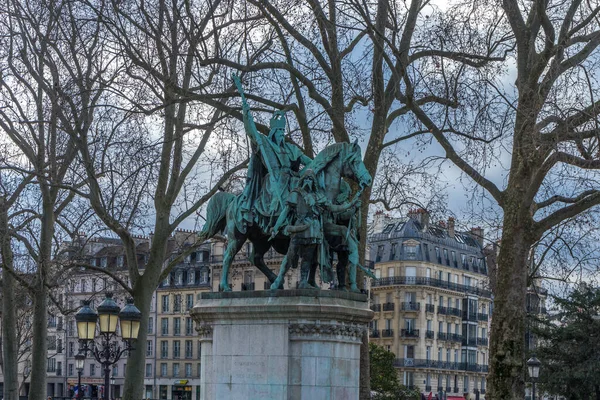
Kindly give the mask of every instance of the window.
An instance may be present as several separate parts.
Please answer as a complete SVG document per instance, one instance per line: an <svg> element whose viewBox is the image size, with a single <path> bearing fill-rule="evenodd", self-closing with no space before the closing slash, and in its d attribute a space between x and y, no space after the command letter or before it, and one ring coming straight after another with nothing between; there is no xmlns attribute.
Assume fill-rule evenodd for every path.
<svg viewBox="0 0 600 400"><path fill-rule="evenodd" d="M153 354L153 341L151 340L147 340L147 344L146 355L147 357L151 357Z"/></svg>
<svg viewBox="0 0 600 400"><path fill-rule="evenodd" d="M197 365L197 376L200 377L201 375L201 365L199 362Z"/></svg>
<svg viewBox="0 0 600 400"><path fill-rule="evenodd" d="M174 312L181 312L182 300L182 296L179 294L178 294L174 296Z"/></svg>
<svg viewBox="0 0 600 400"><path fill-rule="evenodd" d="M180 367L179 363L174 363L173 366L173 377L179 377L180 375Z"/></svg>
<svg viewBox="0 0 600 400"><path fill-rule="evenodd" d="M188 276L187 283L191 285L194 284L195 280L195 274L193 270L189 270L191 271L188 271Z"/></svg>
<svg viewBox="0 0 600 400"><path fill-rule="evenodd" d="M432 320L427 320L426 327L427 327L427 331L432 331Z"/></svg>
<svg viewBox="0 0 600 400"><path fill-rule="evenodd" d="M97 280L96 278L92 278L92 292L96 292L97 286Z"/></svg>
<svg viewBox="0 0 600 400"><path fill-rule="evenodd" d="M193 321L191 317L186 317L186 335L189 336L193 335Z"/></svg>
<svg viewBox="0 0 600 400"><path fill-rule="evenodd" d="M161 341L161 358L168 358L168 342L166 341Z"/></svg>
<svg viewBox="0 0 600 400"><path fill-rule="evenodd" d="M382 259L383 254L384 250L384 246L383 245L379 245L377 249L376 260L376 262L380 262Z"/></svg>
<svg viewBox="0 0 600 400"><path fill-rule="evenodd" d="M177 341L173 341L173 358L180 358L180 342L178 339Z"/></svg>
<svg viewBox="0 0 600 400"><path fill-rule="evenodd" d="M70 364L72 363L68 364L68 375L70 376L74 375L74 364Z"/></svg>
<svg viewBox="0 0 600 400"><path fill-rule="evenodd" d="M446 351L446 361L449 362L451 361L451 351L452 350L448 349Z"/></svg>
<svg viewBox="0 0 600 400"><path fill-rule="evenodd" d="M148 322L148 334L153 334L153 326L154 324L153 317L149 317Z"/></svg>
<svg viewBox="0 0 600 400"><path fill-rule="evenodd" d="M100 267L102 268L106 268L107 266L107 259L106 257L102 257L100 260Z"/></svg>
<svg viewBox="0 0 600 400"><path fill-rule="evenodd" d="M167 275L167 276L162 283L163 288L165 286L169 286L170 284L170 275Z"/></svg>
<svg viewBox="0 0 600 400"><path fill-rule="evenodd" d="M438 348L438 361L440 361L441 363L442 359L442 348L440 348L442 347Z"/></svg>
<svg viewBox="0 0 600 400"><path fill-rule="evenodd" d="M56 350L57 346L56 336L49 336L51 335L47 336L48 350Z"/></svg>
<svg viewBox="0 0 600 400"><path fill-rule="evenodd" d="M117 267L123 267L124 261L124 257L123 255L119 255L118 257L117 255Z"/></svg>
<svg viewBox="0 0 600 400"><path fill-rule="evenodd" d="M68 356L70 357L74 357L74 342L69 342L68 345Z"/></svg>
<svg viewBox="0 0 600 400"><path fill-rule="evenodd" d="M53 358L47 358L47 372L55 372L56 370L56 358L51 357Z"/></svg>
<svg viewBox="0 0 600 400"><path fill-rule="evenodd" d="M151 377L152 375L152 364L147 363L145 367L145 377Z"/></svg>
<svg viewBox="0 0 600 400"><path fill-rule="evenodd" d="M438 328L439 333L443 333L443 323L441 320L439 323L439 330Z"/></svg>
<svg viewBox="0 0 600 400"><path fill-rule="evenodd" d="M413 345L405 345L404 348L405 354L405 358L410 359L414 359L415 354L415 350Z"/></svg>
<svg viewBox="0 0 600 400"><path fill-rule="evenodd" d="M178 285L182 285L183 283L183 273L184 272L180 271L176 273L176 284Z"/></svg>
<svg viewBox="0 0 600 400"><path fill-rule="evenodd" d="M461 262L464 269L468 268L467 260L467 256L465 254L461 254Z"/></svg>
<svg viewBox="0 0 600 400"><path fill-rule="evenodd" d="M96 370L96 365L94 364L90 364L89 368L90 372L90 376L95 376Z"/></svg>
<svg viewBox="0 0 600 400"><path fill-rule="evenodd" d="M164 335L168 335L169 326L169 322L168 318L162 318L161 321L161 334Z"/></svg>
<svg viewBox="0 0 600 400"><path fill-rule="evenodd" d="M451 251L452 261L453 265L456 266L457 266L457 260L455 251Z"/></svg>
<svg viewBox="0 0 600 400"><path fill-rule="evenodd" d="M404 254L406 259L411 260L416 260L417 258L417 246L413 245L404 245Z"/></svg>
<svg viewBox="0 0 600 400"><path fill-rule="evenodd" d="M411 371L405 371L404 374L404 384L407 388L412 389L414 386L414 373Z"/></svg>
<svg viewBox="0 0 600 400"><path fill-rule="evenodd" d="M169 295L163 295L162 298L162 312L169 312Z"/></svg>
<svg viewBox="0 0 600 400"><path fill-rule="evenodd" d="M438 263L441 263L441 258L440 249L439 247L435 247L435 252Z"/></svg>
<svg viewBox="0 0 600 400"><path fill-rule="evenodd" d="M395 260L397 253L397 251L398 243L393 243L391 244L390 261Z"/></svg>
<svg viewBox="0 0 600 400"><path fill-rule="evenodd" d="M186 310L188 310L189 311L192 307L193 309L193 294L187 294L186 299Z"/></svg>
<svg viewBox="0 0 600 400"><path fill-rule="evenodd" d="M463 279L463 283L464 285L469 287L470 285L471 287L471 278L466 276L464 276Z"/></svg>
<svg viewBox="0 0 600 400"><path fill-rule="evenodd" d="M454 362L459 362L459 359L458 350L455 350L454 353Z"/></svg>
<svg viewBox="0 0 600 400"><path fill-rule="evenodd" d="M469 391L469 378L466 374L464 377L464 387L463 389L465 393Z"/></svg>
<svg viewBox="0 0 600 400"><path fill-rule="evenodd" d="M167 364L165 363L161 363L161 377L166 377L167 375Z"/></svg>
<svg viewBox="0 0 600 400"><path fill-rule="evenodd" d="M197 350L198 348L197 357L199 359L201 359L201 343L202 342L198 341Z"/></svg>
<svg viewBox="0 0 600 400"><path fill-rule="evenodd" d="M112 376L118 376L118 365L113 365L112 372Z"/></svg>
<svg viewBox="0 0 600 400"><path fill-rule="evenodd" d="M447 249L443 249L444 258L446 263L446 264L450 265L449 264L448 250Z"/></svg>
<svg viewBox="0 0 600 400"><path fill-rule="evenodd" d="M429 361L431 357L431 346L427 346L426 349L426 360Z"/></svg>
<svg viewBox="0 0 600 400"><path fill-rule="evenodd" d="M188 363L186 363L185 366L185 377L191 377L192 375L192 364Z"/></svg>
<svg viewBox="0 0 600 400"><path fill-rule="evenodd" d="M187 358L188 359L193 357L193 342L190 340L186 340L185 343L185 358Z"/></svg>
<svg viewBox="0 0 600 400"><path fill-rule="evenodd" d="M389 278L394 277L394 267L389 267L387 271L387 274Z"/></svg>
<svg viewBox="0 0 600 400"><path fill-rule="evenodd" d="M181 332L181 318L177 317L179 318L174 318L174 335L179 336Z"/></svg>

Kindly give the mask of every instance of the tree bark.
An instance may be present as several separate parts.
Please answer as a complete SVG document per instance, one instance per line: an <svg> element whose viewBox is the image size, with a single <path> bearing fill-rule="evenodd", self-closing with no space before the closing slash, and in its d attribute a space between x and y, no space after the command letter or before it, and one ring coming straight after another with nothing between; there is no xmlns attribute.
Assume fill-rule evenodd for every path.
<svg viewBox="0 0 600 400"><path fill-rule="evenodd" d="M17 308L14 291L15 279L6 269L13 269L13 255L8 227L7 207L5 207L4 199L0 198L0 254L4 268L2 276L2 343L2 371L4 379L4 400L18 400L18 357L17 320Z"/></svg>
<svg viewBox="0 0 600 400"><path fill-rule="evenodd" d="M509 399L522 399L525 389L524 365L525 343L524 338L526 325L525 314L528 269L527 262L531 246L533 242L531 232L533 223L530 218L520 205L523 200L522 194L507 192L502 239L498 256L497 287L494 300L494 313L492 319L490 347L490 368L488 392L485 397L492 400ZM527 185L515 185L524 188Z"/></svg>
<svg viewBox="0 0 600 400"><path fill-rule="evenodd" d="M140 311L142 315L141 320L141 325L137 340L134 345L136 349L129 353L125 375L126 377L124 387L123 400L136 400L145 398L143 381L144 381L144 370L146 355L146 344L148 333L147 327L150 311L153 293L157 285L147 282L147 278L142 277L138 280L138 284L133 288L134 292L133 296L136 306Z"/></svg>
<svg viewBox="0 0 600 400"><path fill-rule="evenodd" d="M33 299L33 314L32 333L33 341L31 357L32 362L30 380L34 384L30 385L29 400L46 400L47 381L46 377L47 359L47 299L48 295L46 287L43 284L39 286Z"/></svg>

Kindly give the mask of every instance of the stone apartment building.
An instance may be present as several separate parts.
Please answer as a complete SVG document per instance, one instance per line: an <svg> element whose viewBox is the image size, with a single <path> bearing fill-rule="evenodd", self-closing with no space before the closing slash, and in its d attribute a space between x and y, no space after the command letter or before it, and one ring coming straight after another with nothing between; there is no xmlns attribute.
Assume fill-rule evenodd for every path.
<svg viewBox="0 0 600 400"><path fill-rule="evenodd" d="M370 339L396 355L396 366L402 383L409 387L416 387L426 394L432 393L447 399L482 398L485 393L488 364L488 339L492 309L491 294L483 248L483 231L477 227L468 232L457 232L453 218L445 222L431 223L426 212L420 208L409 213L408 218L393 220L378 212L369 234L369 258L373 261L377 279L372 280L370 290L372 309L376 313L371 326Z"/></svg>

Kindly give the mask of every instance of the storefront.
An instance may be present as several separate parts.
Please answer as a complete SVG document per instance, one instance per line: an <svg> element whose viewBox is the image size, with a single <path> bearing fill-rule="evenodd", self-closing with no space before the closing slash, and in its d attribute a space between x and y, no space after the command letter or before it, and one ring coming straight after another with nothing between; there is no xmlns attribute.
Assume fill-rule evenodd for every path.
<svg viewBox="0 0 600 400"><path fill-rule="evenodd" d="M81 382L83 393L83 397L94 399L102 399L104 395L104 380L97 378L90 378L82 377ZM75 390L77 386L78 382L78 378L70 378L67 380L68 388L68 393L69 397L73 398L75 394Z"/></svg>
<svg viewBox="0 0 600 400"><path fill-rule="evenodd" d="M192 400L192 386L188 385L188 380L179 380L175 381L172 387L172 395L171 400Z"/></svg>

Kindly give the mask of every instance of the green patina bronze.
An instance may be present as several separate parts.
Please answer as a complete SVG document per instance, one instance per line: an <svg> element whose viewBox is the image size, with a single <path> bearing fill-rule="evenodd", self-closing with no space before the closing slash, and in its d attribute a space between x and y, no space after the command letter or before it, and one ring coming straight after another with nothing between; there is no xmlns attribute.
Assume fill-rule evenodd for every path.
<svg viewBox="0 0 600 400"><path fill-rule="evenodd" d="M265 274L272 284L271 289L282 289L285 274L290 266L295 266L302 258L302 278L301 287L317 287L315 281L316 270L320 267L321 280L325 282L332 282L332 251L338 254L337 274L340 288L345 288L345 267L349 264L350 289L357 292L356 269L360 266L358 262L357 216L360 205L358 198L363 189L371 184L372 179L362 161L360 147L355 143L337 143L326 147L313 160L306 156L299 147L285 140L286 119L284 111L275 111L271 120L269 134L265 136L258 131L238 77L234 75L233 79L241 95L245 130L251 142L252 152L248 169L246 185L240 195L221 192L212 197L208 205L207 221L200 235L203 240L212 237L221 231L226 230L228 240L224 256L220 290L229 291L228 274L232 260L248 239L253 245L249 261ZM281 254L285 254L278 277L264 263L264 254L272 247ZM344 178L355 180L360 189L350 201L350 188Z"/></svg>

